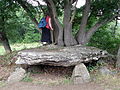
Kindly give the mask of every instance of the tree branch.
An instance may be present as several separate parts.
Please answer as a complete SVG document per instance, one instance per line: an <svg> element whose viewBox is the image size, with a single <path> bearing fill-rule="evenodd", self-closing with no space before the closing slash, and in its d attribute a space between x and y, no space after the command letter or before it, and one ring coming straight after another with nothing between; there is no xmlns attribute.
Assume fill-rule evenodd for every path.
<svg viewBox="0 0 120 90"><path fill-rule="evenodd" d="M39 30L41 32L38 27L38 22L35 17L34 17L32 13L26 5L27 2L25 2L21 0L16 0L23 8L27 13L30 18L36 27L38 31Z"/></svg>
<svg viewBox="0 0 120 90"><path fill-rule="evenodd" d="M87 38L88 41L92 35L93 35L96 30L97 32L97 29L101 27L103 25L113 20L116 16L115 14L114 16L113 16L110 18L105 19L102 21L98 22L91 28L89 30L86 34Z"/></svg>
<svg viewBox="0 0 120 90"><path fill-rule="evenodd" d="M43 6L39 3L40 2L36 0L32 0L35 1L39 4L38 5L44 14L45 16L45 10L41 7Z"/></svg>
<svg viewBox="0 0 120 90"><path fill-rule="evenodd" d="M86 35L86 27L89 15L90 11L90 6L91 0L86 0L85 7L83 11L83 14L81 22L79 31L76 33L76 38L79 44L83 44L85 42L84 39Z"/></svg>
<svg viewBox="0 0 120 90"><path fill-rule="evenodd" d="M67 23L68 24L70 22L70 18L71 14L70 16L71 12L71 5L69 4L71 4L69 0L65 0L64 5L64 14L63 23L65 27Z"/></svg>
<svg viewBox="0 0 120 90"><path fill-rule="evenodd" d="M78 2L78 0L76 0L75 7L74 5L75 8L73 12L73 14L71 18L70 22L71 24L75 16L76 12L76 6Z"/></svg>
<svg viewBox="0 0 120 90"><path fill-rule="evenodd" d="M91 0L86 0L85 8L83 12L83 15L80 26L80 30L84 30L86 26L89 15L90 11L90 4Z"/></svg>

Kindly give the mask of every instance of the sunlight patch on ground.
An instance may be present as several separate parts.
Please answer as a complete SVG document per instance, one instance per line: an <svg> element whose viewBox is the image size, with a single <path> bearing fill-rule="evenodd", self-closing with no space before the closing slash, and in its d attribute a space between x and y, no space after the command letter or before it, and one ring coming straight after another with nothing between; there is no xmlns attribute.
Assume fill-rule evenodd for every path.
<svg viewBox="0 0 120 90"><path fill-rule="evenodd" d="M10 45L12 50L12 51L16 51L24 49L33 48L41 46L40 43L36 43L38 42L34 43L18 43ZM2 46L0 46L0 55L4 55L5 53L4 47Z"/></svg>

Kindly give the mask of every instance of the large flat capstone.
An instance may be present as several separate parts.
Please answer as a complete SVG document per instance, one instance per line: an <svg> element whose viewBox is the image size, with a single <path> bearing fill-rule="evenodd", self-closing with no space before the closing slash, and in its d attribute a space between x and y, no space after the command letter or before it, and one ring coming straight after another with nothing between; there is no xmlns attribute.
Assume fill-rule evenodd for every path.
<svg viewBox="0 0 120 90"><path fill-rule="evenodd" d="M25 65L37 65L42 64L46 65L61 66L72 66L76 65L80 63L89 62L93 60L100 60L98 59L108 57L109 54L105 51L102 50L94 47L80 46L63 47L60 47L52 45L50 46L46 46L39 48L32 49L26 50L25 50L18 52L16 64Z"/></svg>

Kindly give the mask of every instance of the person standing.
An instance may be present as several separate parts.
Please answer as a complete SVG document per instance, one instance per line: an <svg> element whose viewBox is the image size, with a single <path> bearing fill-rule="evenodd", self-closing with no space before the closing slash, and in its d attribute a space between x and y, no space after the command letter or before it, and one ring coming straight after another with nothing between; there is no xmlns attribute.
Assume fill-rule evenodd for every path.
<svg viewBox="0 0 120 90"><path fill-rule="evenodd" d="M42 27L42 32L41 41L43 45L51 44L52 43L51 36L51 31L49 30L53 30L51 22L51 17L47 14L45 17L47 23L45 27L43 29Z"/></svg>

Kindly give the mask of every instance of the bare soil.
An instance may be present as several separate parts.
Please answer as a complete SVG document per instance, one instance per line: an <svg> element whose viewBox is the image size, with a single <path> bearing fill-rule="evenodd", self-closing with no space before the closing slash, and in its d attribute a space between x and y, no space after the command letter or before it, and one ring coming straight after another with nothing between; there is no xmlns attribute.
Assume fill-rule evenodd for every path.
<svg viewBox="0 0 120 90"><path fill-rule="evenodd" d="M20 82L10 85L5 86L7 87L0 88L0 90L105 90L105 89L98 85L94 83L91 83L79 85L54 85L56 86L52 85L38 85L30 83L23 82Z"/></svg>

